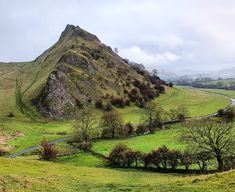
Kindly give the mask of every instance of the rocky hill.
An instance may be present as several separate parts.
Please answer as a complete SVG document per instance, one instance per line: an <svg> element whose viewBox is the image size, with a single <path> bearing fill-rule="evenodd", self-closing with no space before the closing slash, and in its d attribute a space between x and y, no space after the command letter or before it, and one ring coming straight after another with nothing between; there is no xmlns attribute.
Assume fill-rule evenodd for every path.
<svg viewBox="0 0 235 192"><path fill-rule="evenodd" d="M110 47L105 45L94 35L84 30L77 26L67 25L67 26L56 43L33 61L21 63L5 63L0 65L1 81L3 82L0 86L0 90L4 93L5 97L0 97L4 100L15 96L16 102L11 102L12 106L9 110L14 111L14 107L12 103L16 103L20 112L29 116L37 116L35 109L40 112L43 116L57 119L68 118L72 117L76 108L88 105L91 107L107 108L111 106L120 107L135 105L142 107L144 103L153 99L164 91L165 82L156 76L150 76L148 72L144 70L142 65L130 63L115 53Z"/></svg>
<svg viewBox="0 0 235 192"><path fill-rule="evenodd" d="M54 118L68 118L72 116L76 107L80 107L85 105L89 105L93 106L99 102L103 105L106 105L110 103L118 107L123 107L132 103L137 103L146 102L159 95L162 90L161 84L165 84L165 82L156 77L152 77L145 71L139 71L135 66L131 65L125 60L112 51L110 47L103 44L100 41L96 36L84 30L77 26L67 25L57 43L36 59L36 62L42 63L42 65L53 63L53 67L47 77L46 82L42 85L38 95L32 99L33 104L37 106L39 111L45 115Z"/></svg>

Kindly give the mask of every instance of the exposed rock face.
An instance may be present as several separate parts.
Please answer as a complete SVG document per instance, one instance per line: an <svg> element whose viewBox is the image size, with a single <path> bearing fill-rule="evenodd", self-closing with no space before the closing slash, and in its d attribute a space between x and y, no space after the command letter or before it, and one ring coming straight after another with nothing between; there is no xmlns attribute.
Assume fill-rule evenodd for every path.
<svg viewBox="0 0 235 192"><path fill-rule="evenodd" d="M65 36L69 34L70 35L77 37L80 37L84 39L84 40L91 41L96 41L100 42L100 40L94 35L82 29L78 26L71 25L67 25L65 29L61 35L60 39L64 38Z"/></svg>
<svg viewBox="0 0 235 192"><path fill-rule="evenodd" d="M90 74L94 74L97 69L97 67L95 65L91 64L87 57L84 56L80 54L70 52L70 53L64 55L60 58L59 63L65 63L71 65L73 65L87 71Z"/></svg>
<svg viewBox="0 0 235 192"><path fill-rule="evenodd" d="M58 70L52 73L51 73L49 77L46 85L41 93L39 103L39 108L40 110L43 114L53 118L57 118L57 119L69 117L73 114L74 108L76 105L76 101L70 93L69 87L68 84L68 80L65 74Z"/></svg>

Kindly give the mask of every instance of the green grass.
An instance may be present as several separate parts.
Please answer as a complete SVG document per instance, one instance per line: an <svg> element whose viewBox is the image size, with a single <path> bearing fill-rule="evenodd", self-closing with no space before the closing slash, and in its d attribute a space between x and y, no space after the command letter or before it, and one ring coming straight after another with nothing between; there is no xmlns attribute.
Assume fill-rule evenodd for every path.
<svg viewBox="0 0 235 192"><path fill-rule="evenodd" d="M104 167L104 161L101 159L95 156L90 153L78 153L80 154L76 154L67 156L58 157L60 158L56 159L56 163L59 163L69 165L79 166L94 167Z"/></svg>
<svg viewBox="0 0 235 192"><path fill-rule="evenodd" d="M82 192L89 191L99 192L110 191L114 192L121 191L146 192L144 191L169 192L225 192L223 191L233 192L235 185L234 181L235 173L234 171L216 174L199 176L193 175L173 174L169 174L149 172L145 172L140 170L122 169L95 168L93 167L76 166L69 164L62 164L51 162L46 162L33 160L15 159L0 159L0 183L1 181L0 190L2 191L27 192L31 191L56 192L61 192L68 191L72 192L78 191Z"/></svg>
<svg viewBox="0 0 235 192"><path fill-rule="evenodd" d="M129 147L134 150L138 150L144 152L148 152L161 146L164 145L172 149L183 149L184 145L183 144L179 142L179 139L183 129L181 125L177 124L178 125L174 125L169 129L154 132L156 133L154 134L139 136L125 139L107 140L100 140L96 142L93 143L93 150L102 154L106 155L110 154L109 153L115 145L119 143L123 143L127 145Z"/></svg>
<svg viewBox="0 0 235 192"><path fill-rule="evenodd" d="M207 85L218 85L218 84L223 87L225 87L230 86L230 85L235 83L235 79L223 79L221 80L216 80L204 83L202 84Z"/></svg>
<svg viewBox="0 0 235 192"><path fill-rule="evenodd" d="M191 89L187 87L177 87L172 89L168 88L167 87L166 93L155 99L154 102L159 103L160 103L165 110L168 111L172 108L176 108L181 105L185 105L189 111L189 115L192 116L201 116L211 114L215 112L219 109L221 108L225 108L227 106L231 103L230 99L226 98L222 96L194 89ZM139 123L143 120L144 110L134 106L131 107L118 110L123 114L124 119L126 122Z"/></svg>
<svg viewBox="0 0 235 192"><path fill-rule="evenodd" d="M58 122L38 123L30 121L18 121L12 120L10 121L5 121L3 125L2 126L2 130L3 132L7 132L7 131L14 135L15 132L19 132L24 134L24 136L17 137L14 139L9 141L9 145L13 147L13 152L19 151L32 146L40 144L41 141L45 139L49 140L53 140L61 138L71 134L72 129L70 128L72 127L71 122Z"/></svg>
<svg viewBox="0 0 235 192"><path fill-rule="evenodd" d="M200 90L209 92L214 93L215 93L231 97L231 98L235 98L235 91L234 90L230 90L216 89L200 89Z"/></svg>

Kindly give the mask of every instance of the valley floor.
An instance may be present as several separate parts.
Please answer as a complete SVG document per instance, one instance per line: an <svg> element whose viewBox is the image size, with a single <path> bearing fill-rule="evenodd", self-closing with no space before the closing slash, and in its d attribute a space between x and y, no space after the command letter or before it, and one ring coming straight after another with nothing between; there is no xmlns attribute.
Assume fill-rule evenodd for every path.
<svg viewBox="0 0 235 192"><path fill-rule="evenodd" d="M37 156L33 155L19 157L12 159L0 158L0 191L57 191L124 191L137 191L186 192L231 192L235 191L235 171L205 175L194 175L174 173L165 173L149 172L138 169L114 169L108 168L103 160L89 153L80 153L72 155L59 157L55 162L49 162L39 161ZM9 147L11 153L22 150L31 146L38 145L44 139L52 140L62 138L71 134L72 130L72 122L67 121L47 122L35 122L26 117L19 115L20 114L16 107L11 104L10 110L17 111L15 118L7 118L6 115L9 111L7 106L2 107L5 96L0 94L0 106L3 109L0 114L4 118L0 119L0 127L1 135L3 139L1 145ZM184 104L189 108L190 116L196 116L207 115L215 112L219 109L227 106L231 103L228 98L199 90L193 90L181 87L179 88L168 89L165 94L156 99L155 102L161 103L166 110ZM126 144L133 149L148 152L165 144L172 149L183 149L185 146L178 142L183 128L181 124L174 124L164 130L158 131L153 135L148 135L118 140L100 140L93 143L93 150L107 156L113 146L121 142ZM134 124L141 122L143 115L143 110L133 106L128 108L119 109L126 122L131 122ZM62 143L57 145L60 150L69 151L68 146ZM102 112L96 111L99 115Z"/></svg>

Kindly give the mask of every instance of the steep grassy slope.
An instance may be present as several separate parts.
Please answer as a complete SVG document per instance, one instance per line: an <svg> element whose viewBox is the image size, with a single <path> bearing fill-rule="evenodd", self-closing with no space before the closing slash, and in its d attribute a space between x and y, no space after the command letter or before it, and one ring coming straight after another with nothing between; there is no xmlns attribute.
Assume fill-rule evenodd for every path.
<svg viewBox="0 0 235 192"><path fill-rule="evenodd" d="M5 191L23 192L28 191L49 191L53 192L72 191L131 191L136 192L140 191L183 192L209 192L213 191L218 192L233 192L235 187L234 181L235 173L234 171L226 172L224 173L200 176L173 174L168 174L149 172L131 170L99 168L58 164L50 162L41 162L33 160L26 160L16 159L12 160L6 159L0 159L1 168L0 169L0 190Z"/></svg>

